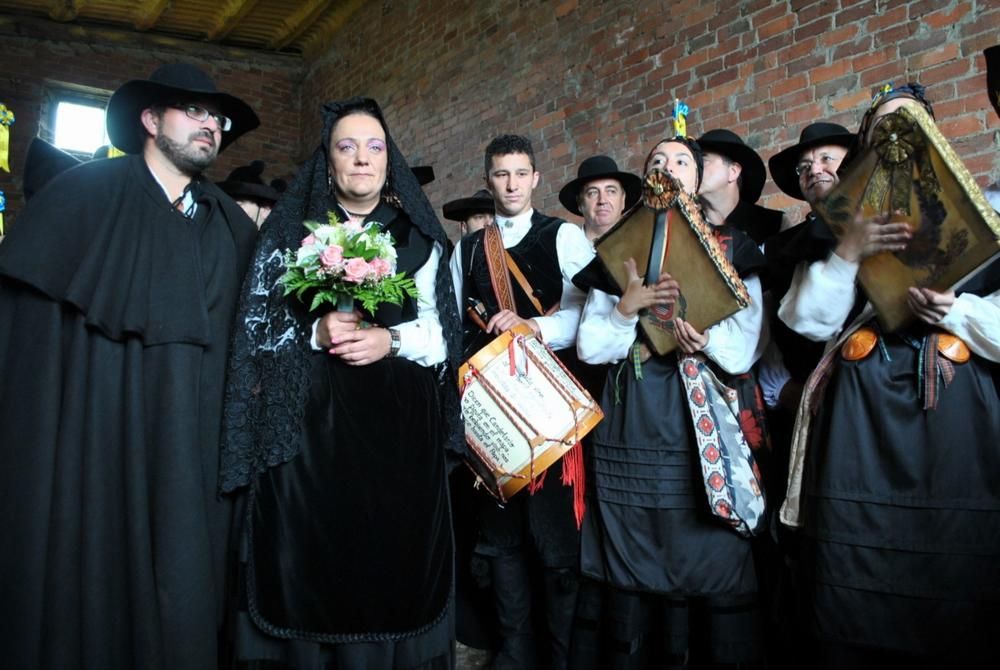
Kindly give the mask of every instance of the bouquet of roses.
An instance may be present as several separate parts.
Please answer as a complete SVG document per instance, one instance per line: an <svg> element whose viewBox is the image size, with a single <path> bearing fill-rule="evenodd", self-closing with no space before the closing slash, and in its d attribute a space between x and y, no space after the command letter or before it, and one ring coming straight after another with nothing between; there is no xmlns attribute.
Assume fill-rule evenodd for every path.
<svg viewBox="0 0 1000 670"><path fill-rule="evenodd" d="M416 298L418 294L414 281L403 273L396 273L396 252L392 236L373 221L363 225L351 222L341 222L335 212L329 212L326 224L310 221L303 222L309 232L297 250L286 250L284 259L286 271L280 278L286 296L293 293L300 300L305 300L307 291L312 294L309 310L314 310L325 303L330 303L340 311L351 311L355 300L359 301L365 310L373 314L379 304L386 302L400 305L406 295Z"/></svg>

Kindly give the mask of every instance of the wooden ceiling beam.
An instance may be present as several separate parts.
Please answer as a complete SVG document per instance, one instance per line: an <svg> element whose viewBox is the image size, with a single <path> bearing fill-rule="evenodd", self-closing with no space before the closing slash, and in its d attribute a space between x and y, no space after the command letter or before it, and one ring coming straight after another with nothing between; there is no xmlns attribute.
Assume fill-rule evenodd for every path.
<svg viewBox="0 0 1000 670"><path fill-rule="evenodd" d="M342 28L351 16L366 3L366 0L343 0L337 4L334 10L317 23L318 29L304 41L302 51L304 58L311 61L321 55L333 41L336 35Z"/></svg>
<svg viewBox="0 0 1000 670"><path fill-rule="evenodd" d="M133 25L137 31L144 32L149 30L154 27L163 13L168 7L170 3L169 0L146 0L138 5L132 12Z"/></svg>
<svg viewBox="0 0 1000 670"><path fill-rule="evenodd" d="M68 22L76 19L81 9L87 4L87 0L55 0L50 7L48 14L51 19L60 22Z"/></svg>
<svg viewBox="0 0 1000 670"><path fill-rule="evenodd" d="M130 29L91 25L85 26L56 22L48 19L17 15L7 15L0 13L0 44L9 39L51 40L87 44L99 47L114 46L128 49L163 50L194 58L202 58L244 64L249 60L277 68L284 68L297 72L301 66L301 58L297 54L275 53L258 48L230 46L148 32L138 32Z"/></svg>
<svg viewBox="0 0 1000 670"><path fill-rule="evenodd" d="M223 2L220 10L214 19L212 25L205 34L209 42L215 42L223 40L232 30L236 28L247 14L258 4L259 0L229 0Z"/></svg>
<svg viewBox="0 0 1000 670"><path fill-rule="evenodd" d="M311 28L318 18L333 4L335 0L310 0L301 5L296 11L285 18L276 32L267 45L267 49L280 50L298 38L302 33Z"/></svg>

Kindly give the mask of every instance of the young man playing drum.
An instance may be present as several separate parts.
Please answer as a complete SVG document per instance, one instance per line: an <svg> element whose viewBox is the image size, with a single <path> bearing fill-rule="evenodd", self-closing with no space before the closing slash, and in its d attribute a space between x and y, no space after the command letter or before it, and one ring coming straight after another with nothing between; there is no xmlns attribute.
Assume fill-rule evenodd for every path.
<svg viewBox="0 0 1000 670"><path fill-rule="evenodd" d="M571 278L593 258L593 249L580 227L533 210L532 194L539 181L530 140L518 135L501 135L489 143L485 156L486 183L494 199L496 211L495 232L499 232L504 252L518 269L522 278L509 271L516 310L502 309L492 283L487 258L488 246L486 229L466 236L456 247L450 263L461 314L470 322L472 309L478 309L486 330L466 327L465 355L470 356L499 334L520 324L526 324L555 350L573 347L585 294L571 283ZM566 667L566 657L576 599L579 538L574 512L574 490L552 476L533 492L521 492L501 508L485 495L480 497L479 539L475 551L488 561L502 641L493 668ZM532 591L529 580L539 575L544 582L544 618L548 641L536 651L532 631ZM583 481L574 473L563 472L563 481ZM563 465L582 462L566 456Z"/></svg>

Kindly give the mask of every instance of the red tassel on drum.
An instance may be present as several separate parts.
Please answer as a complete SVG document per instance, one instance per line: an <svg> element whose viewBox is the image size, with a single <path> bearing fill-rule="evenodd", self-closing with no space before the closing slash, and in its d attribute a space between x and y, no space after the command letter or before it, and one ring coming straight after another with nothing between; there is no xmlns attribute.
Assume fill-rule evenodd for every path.
<svg viewBox="0 0 1000 670"><path fill-rule="evenodd" d="M578 529L581 527L585 509L585 474L581 443L577 442L562 458L562 484L573 487L573 505L576 524Z"/></svg>

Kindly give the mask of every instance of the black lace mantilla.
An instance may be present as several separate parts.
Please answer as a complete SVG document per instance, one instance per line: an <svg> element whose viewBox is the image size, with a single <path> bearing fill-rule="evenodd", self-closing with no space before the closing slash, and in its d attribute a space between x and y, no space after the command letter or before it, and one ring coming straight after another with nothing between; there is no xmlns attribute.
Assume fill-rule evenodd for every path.
<svg viewBox="0 0 1000 670"><path fill-rule="evenodd" d="M436 301L448 353L448 361L439 367L437 377L441 389L442 409L448 427L446 448L457 455L466 451L455 380L461 353L461 327L448 264L446 235L407 163L388 132L381 110L373 99L355 98L322 106L324 123L322 143L305 163L261 229L251 266L245 278L231 345L221 447L220 488L226 493L249 484L257 473L290 460L299 452L300 428L307 391L312 319L291 296L287 300L277 279L284 273L283 250L297 248L307 232L301 223L305 220L324 220L335 202L328 192L327 154L332 127L339 118L358 109L372 112L385 127L389 154L388 178L382 196L404 211L421 232L441 244L442 252L436 274Z"/></svg>

